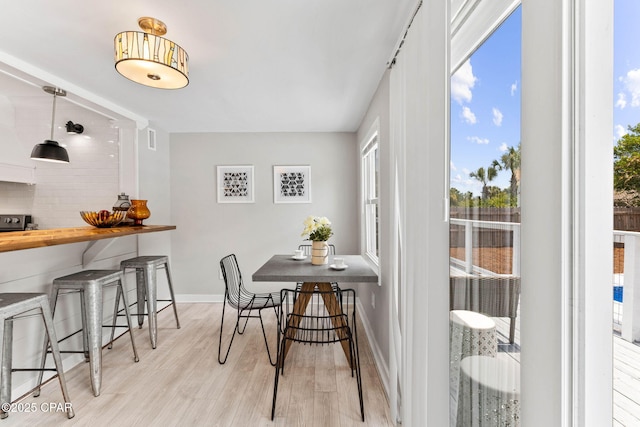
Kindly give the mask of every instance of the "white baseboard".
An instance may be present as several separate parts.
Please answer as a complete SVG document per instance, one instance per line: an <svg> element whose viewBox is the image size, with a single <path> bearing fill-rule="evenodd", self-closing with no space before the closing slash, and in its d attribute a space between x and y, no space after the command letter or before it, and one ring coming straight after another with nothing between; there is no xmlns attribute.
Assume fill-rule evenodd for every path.
<svg viewBox="0 0 640 427"><path fill-rule="evenodd" d="M201 294L176 294L176 301L179 303L222 303L224 299L224 295L209 294L205 295Z"/></svg>
<svg viewBox="0 0 640 427"><path fill-rule="evenodd" d="M373 333L369 320L366 316L366 313L362 306L360 299L358 297L356 303L362 323L370 345L376 367L380 376L385 393L388 400L390 395L389 374L389 370L382 353Z"/></svg>

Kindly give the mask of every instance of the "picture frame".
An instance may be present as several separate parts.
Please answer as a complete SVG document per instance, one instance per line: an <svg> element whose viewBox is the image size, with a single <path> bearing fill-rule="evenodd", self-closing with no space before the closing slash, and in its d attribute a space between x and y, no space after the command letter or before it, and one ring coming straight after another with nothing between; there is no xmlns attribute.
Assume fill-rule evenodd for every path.
<svg viewBox="0 0 640 427"><path fill-rule="evenodd" d="M254 203L254 165L219 165L217 168L217 203Z"/></svg>
<svg viewBox="0 0 640 427"><path fill-rule="evenodd" d="M274 198L274 203L311 203L311 167L308 165L297 165L293 166L283 165L274 165L273 170Z"/></svg>

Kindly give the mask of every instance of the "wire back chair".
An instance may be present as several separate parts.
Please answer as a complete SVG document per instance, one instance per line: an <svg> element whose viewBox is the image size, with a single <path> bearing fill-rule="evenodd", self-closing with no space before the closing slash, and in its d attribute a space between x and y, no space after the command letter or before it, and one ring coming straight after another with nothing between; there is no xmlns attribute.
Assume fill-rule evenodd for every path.
<svg viewBox="0 0 640 427"><path fill-rule="evenodd" d="M245 288L237 260L235 254L231 254L221 259L220 264L225 284L225 292L220 329L218 360L220 364L224 364L228 357L236 333L242 335L246 328L249 318L259 318L270 364L275 367L275 363L272 359L262 317L262 310L267 309L273 309L277 317L277 309L280 305L280 295L278 292L270 293L254 293L249 291ZM224 359L221 359L223 327L224 323L225 308L227 304L237 310L237 317L233 332ZM244 324L240 325L243 318ZM257 310L257 315L253 313Z"/></svg>
<svg viewBox="0 0 640 427"><path fill-rule="evenodd" d="M360 365L356 325L356 292L352 289L334 289L328 283L305 283L301 289L283 289L280 294L281 305L278 309L278 356L275 368L275 376L272 409L272 420L274 419L277 393L280 375L284 375L285 359L290 347L293 342L308 344L319 344L340 343L347 358L351 371L351 375L356 377L362 421L364 422L364 411Z"/></svg>

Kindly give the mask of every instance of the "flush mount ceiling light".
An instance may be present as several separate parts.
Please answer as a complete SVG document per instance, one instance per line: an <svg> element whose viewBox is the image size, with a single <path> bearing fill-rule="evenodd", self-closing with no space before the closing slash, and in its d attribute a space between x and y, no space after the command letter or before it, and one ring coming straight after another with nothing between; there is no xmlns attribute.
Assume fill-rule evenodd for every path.
<svg viewBox="0 0 640 427"><path fill-rule="evenodd" d="M53 138L55 116L56 96L66 96L66 92L61 89L49 86L44 86L43 90L48 93L53 95L52 121L51 126L51 135L49 140L46 140L42 143L35 146L32 151L30 158L34 160L62 163L68 163L69 159L68 154L65 148L60 146Z"/></svg>
<svg viewBox="0 0 640 427"><path fill-rule="evenodd" d="M68 134L82 134L84 130L84 129L83 125L79 124L75 124L71 121L68 121L65 126L66 126L66 130Z"/></svg>
<svg viewBox="0 0 640 427"><path fill-rule="evenodd" d="M114 39L115 55L115 66L117 71L125 77L135 82L148 86L165 89L177 89L185 87L189 83L188 74L188 55L185 50L175 43L160 36L166 34L167 28L163 22L151 17L143 17L138 20L139 27L144 31L127 31L117 34Z"/></svg>

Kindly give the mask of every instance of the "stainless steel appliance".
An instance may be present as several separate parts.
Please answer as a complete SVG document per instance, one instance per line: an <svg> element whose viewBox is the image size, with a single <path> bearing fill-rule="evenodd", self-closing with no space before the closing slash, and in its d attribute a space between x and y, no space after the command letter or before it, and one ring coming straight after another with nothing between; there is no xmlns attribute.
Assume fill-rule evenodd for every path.
<svg viewBox="0 0 640 427"><path fill-rule="evenodd" d="M31 225L32 219L31 215L15 214L0 214L0 232L15 231L22 231L26 229L28 225Z"/></svg>

